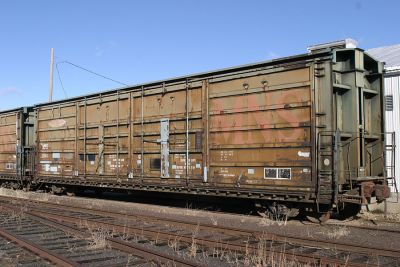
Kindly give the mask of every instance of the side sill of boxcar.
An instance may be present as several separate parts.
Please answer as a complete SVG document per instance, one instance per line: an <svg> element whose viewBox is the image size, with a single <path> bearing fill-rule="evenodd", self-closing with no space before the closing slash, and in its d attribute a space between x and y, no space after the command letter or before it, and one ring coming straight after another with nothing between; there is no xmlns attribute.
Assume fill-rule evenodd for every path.
<svg viewBox="0 0 400 267"><path fill-rule="evenodd" d="M30 184L30 177L21 177L15 174L5 173L0 173L0 187L3 187L17 189L21 189L25 187Z"/></svg>
<svg viewBox="0 0 400 267"><path fill-rule="evenodd" d="M12 174L8 174L0 173L0 180L19 180L17 176Z"/></svg>
<svg viewBox="0 0 400 267"><path fill-rule="evenodd" d="M138 191L159 192L183 194L203 195L227 197L242 198L288 202L315 203L315 196L314 189L310 187L276 187L270 188L266 187L262 190L258 189L249 189L226 187L198 186L199 185L187 186L183 184L167 184L145 183L141 183L138 181L122 181L118 183L108 180L99 181L98 179L91 179L87 177L86 179L74 178L64 178L46 177L42 176L35 179L35 184L42 184L53 185L61 187L72 187L95 188L99 188L105 191L121 190L130 191Z"/></svg>

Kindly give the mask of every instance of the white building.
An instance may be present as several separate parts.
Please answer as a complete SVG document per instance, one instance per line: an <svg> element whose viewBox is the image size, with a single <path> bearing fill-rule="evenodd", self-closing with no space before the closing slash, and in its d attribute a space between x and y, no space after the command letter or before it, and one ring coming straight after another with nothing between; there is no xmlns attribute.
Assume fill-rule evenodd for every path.
<svg viewBox="0 0 400 267"><path fill-rule="evenodd" d="M378 60L385 62L385 77L384 81L385 91L385 107L386 111L385 113L386 119L385 132L395 132L396 147L395 151L395 174L397 187L399 190L400 184L400 44L396 45L381 47L365 51ZM395 191L394 185L391 191ZM388 177L393 174L388 173ZM391 155L388 152L388 157Z"/></svg>

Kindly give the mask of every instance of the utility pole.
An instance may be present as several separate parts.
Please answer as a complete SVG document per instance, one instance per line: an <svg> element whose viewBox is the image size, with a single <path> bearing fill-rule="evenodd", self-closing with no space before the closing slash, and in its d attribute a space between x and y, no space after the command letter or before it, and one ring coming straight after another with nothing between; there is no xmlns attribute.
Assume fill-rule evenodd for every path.
<svg viewBox="0 0 400 267"><path fill-rule="evenodd" d="M49 102L52 102L53 88L53 77L54 61L54 48L51 48L51 55L50 72L50 87L49 98Z"/></svg>

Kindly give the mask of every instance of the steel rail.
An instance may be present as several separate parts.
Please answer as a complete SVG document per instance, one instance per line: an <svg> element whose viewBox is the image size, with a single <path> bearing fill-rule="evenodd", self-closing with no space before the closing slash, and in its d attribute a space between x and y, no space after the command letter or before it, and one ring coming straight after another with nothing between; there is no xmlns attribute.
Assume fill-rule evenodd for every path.
<svg viewBox="0 0 400 267"><path fill-rule="evenodd" d="M152 261L156 263L160 263L165 264L172 263L176 266L182 267L197 266L203 266L203 265L183 259L169 255L165 253L159 251L153 250L135 243L131 243L115 238L110 237L106 237L106 241L107 241L111 248L115 249ZM63 231L68 232L81 237L86 238L90 237L90 234L78 228L62 222L61 221L53 220L40 216L36 215L28 211L27 214L33 219L49 226L57 228Z"/></svg>
<svg viewBox="0 0 400 267"><path fill-rule="evenodd" d="M53 221L59 221L68 223L89 225L92 227L104 228L126 234L135 234L150 238L166 241L176 240L190 245L194 239L197 244L208 248L222 249L230 251L245 252L250 252L248 251L256 252L258 248L254 246L250 246L247 244L233 244L225 241L209 240L211 239L190 236L178 235L170 232L166 233L156 230L132 227L124 225L120 225L87 219L77 218L70 216L50 213L42 211L27 211L26 213L33 217L45 219ZM365 266L365 264L357 263L353 263L339 259L334 259L311 255L305 255L293 252L276 251L272 248L266 247L265 250L278 255L283 255L289 259L301 262L313 264L317 266L351 266L358 267ZM273 238L267 240L274 240Z"/></svg>
<svg viewBox="0 0 400 267"><path fill-rule="evenodd" d="M270 248L266 247L265 250L275 253L278 256L284 255L287 259L295 260L301 262L314 264L316 266L341 266L358 267L365 266L365 264L353 263L345 261L338 259L331 259L323 257L318 257L299 254L279 251L272 251ZM105 238L110 244L113 248L119 248L123 251L133 253L130 249L131 246L137 246L134 244L125 242L121 240L114 238ZM176 258L172 256L168 256L173 262L177 266L202 266L197 264L191 265L181 265L181 260ZM43 215L39 215L35 212L27 212L31 217L31 218L40 220L45 219ZM53 218L48 221L59 224L62 227L67 227L75 230L74 228L67 224L60 222L56 222L57 219ZM147 251L142 252L143 248L141 246L139 253L144 253L143 256L148 257ZM158 239L162 239L162 235L158 234L157 237ZM158 254L154 260L160 260ZM151 252L150 257L154 256L154 252ZM86 223L88 223L88 220L80 220ZM95 224L90 225L93 226L100 226ZM126 246L128 245L128 251ZM113 230L118 230L114 228ZM69 229L64 229L67 231ZM374 266L373 264L369 266ZM230 249L230 247L227 248Z"/></svg>
<svg viewBox="0 0 400 267"><path fill-rule="evenodd" d="M238 229L234 229L236 236L240 233L248 236L252 235L254 238L287 243L316 247L333 249L365 254L376 255L390 257L400 257L400 251L396 250L392 250L380 249L366 246L352 245L340 242L330 242L322 240L317 240L309 238L305 238L267 233L254 232ZM48 217L54 220L59 220L66 221L70 223L80 223L85 222L97 227L103 227L119 231L125 233L142 235L150 238L155 236L166 241L175 239L190 244L193 240L193 236L188 236L178 235L169 232L165 233L158 230L145 229L137 227L105 222L89 219L76 218L62 214L55 214L48 211L38 210L31 206L32 214L41 217ZM235 244L225 241L219 241L196 237L197 243L206 247L228 249L235 251L255 250L255 247L242 244ZM49 206L59 208L66 208L62 211L71 207L72 211L78 209L82 212L91 213L92 209L78 208L74 206L55 204L37 201L40 204L44 203ZM206 229L215 231L224 230L223 227L212 226L208 225ZM105 211L100 212L107 215L112 214L114 217L121 214ZM27 201L36 203L36 201L17 199L22 202ZM189 223L176 221L187 225L191 223ZM296 257L304 256L297 253ZM168 223L168 219L162 221ZM201 228L201 225L195 225ZM163 220L158 218L158 221ZM229 233L229 227L227 232Z"/></svg>
<svg viewBox="0 0 400 267"><path fill-rule="evenodd" d="M69 210L74 211L99 215L103 216L107 216L120 219L122 218L126 218L137 221L138 219L144 221L149 221L161 223L169 223L192 230L197 227L203 230L205 230L235 235L241 235L254 236L254 231L252 231L231 227L225 227L209 224L198 224L198 223L166 218L160 218L156 216L148 215L143 215L131 214L123 212L106 211L104 210L93 208L78 207L73 205L63 204L56 204L52 203L26 199L16 198L12 198L12 199L23 202L33 203L41 206L41 207L45 206L61 210L60 209L63 207ZM0 195L0 200L3 199L8 200Z"/></svg>
<svg viewBox="0 0 400 267"><path fill-rule="evenodd" d="M389 233L400 234L400 224L399 226L399 230L393 229L381 228L377 227L373 227L358 225L348 225L340 223L330 223L329 221L324 223L320 226L323 227L327 226L329 227L333 226L350 228L355 229L365 230L372 231L376 231L385 232ZM315 223L307 223L303 222L304 225L315 225Z"/></svg>
<svg viewBox="0 0 400 267"><path fill-rule="evenodd" d="M231 227L224 227L205 223L199 224L196 222L192 222L179 220L167 218L160 218L156 216L150 215L146 215L130 214L125 212L107 211L99 209L93 208L78 207L74 205L62 204L56 204L34 200L28 200L22 199L22 200L59 209L64 206L70 210L81 212L88 212L92 214L107 216L120 219L122 215L126 218L133 220L137 220L137 219L156 222L169 223L183 227L187 227L188 229L192 229L196 227L207 230L230 234L239 234L243 235L254 236L255 231L248 230ZM321 227L326 226L341 226L349 228L359 229L373 231L378 231L391 233L400 234L400 230L374 227L352 225L348 225L336 223L329 223L329 221L324 223ZM314 223L302 223L305 225L317 225ZM16 200L20 200L19 198L15 198ZM2 199L1 195L0 199Z"/></svg>
<svg viewBox="0 0 400 267"><path fill-rule="evenodd" d="M255 237L255 231L248 230L231 227L224 227L205 223L199 224L198 223L167 218L161 218L152 215L130 214L126 212L105 211L100 209L80 207L74 205L64 204L56 204L42 201L18 198L16 197L6 197L0 196L0 200L2 199L6 200L11 199L18 201L33 203L38 205L50 207L58 209L62 207L78 212L89 213L103 216L107 216L119 219L123 216L126 219L137 221L138 219L144 221L150 221L160 223L171 223L177 226L192 230L198 227L202 230L205 230L227 234L248 236L251 237ZM397 234L400 234L400 230L374 227L341 224L325 222L321 227L326 226L340 226L349 228L373 231L378 231ZM303 222L304 225L317 225L314 223L309 223Z"/></svg>
<svg viewBox="0 0 400 267"><path fill-rule="evenodd" d="M56 253L46 249L41 246L30 241L14 233L12 233L1 227L0 228L0 234L3 238L7 239L23 248L24 248L37 255L41 258L49 261L54 264L58 266L67 267L74 267L81 266L80 264L65 257Z"/></svg>
<svg viewBox="0 0 400 267"><path fill-rule="evenodd" d="M136 243L131 243L111 237L104 237L112 249L116 249L139 257L163 265L173 263L174 266L183 267L205 267L204 265L184 259L155 250L148 248ZM91 235L83 230L72 226L54 218L54 216L38 215L37 212L31 211L24 211L30 218L43 224L83 238L90 238ZM13 210L13 207L8 205L0 204L1 207L9 210ZM81 266L77 263L74 265L65 265L53 262L64 267L71 266ZM68 262L69 260L60 255L54 254ZM33 243L29 244L34 247L40 247ZM0 228L0 235L2 235L2 228ZM79 220L85 222L89 223L87 220ZM36 251L31 251L39 255ZM18 239L23 240L22 238L18 237Z"/></svg>
<svg viewBox="0 0 400 267"><path fill-rule="evenodd" d="M175 225L182 226L188 229L192 230L197 227L202 230L204 230L228 234L236 236L240 235L257 238L258 239L267 237L272 240L284 242L290 242L310 246L317 246L333 249L338 249L360 253L361 252L373 255L377 255L391 257L400 257L400 250L382 249L370 246L353 245L338 241L327 241L289 235L274 234L267 232L263 233L259 232L227 227L216 226L208 224L199 224L191 222L183 222L178 220L162 218L159 218L155 216L145 215L136 215L99 210L100 209L91 209L62 204L54 204L45 202L28 200L22 199L23 201L27 201L37 203L59 209L63 207L67 209L80 212L93 214L93 212L98 215L114 217L115 218L121 218L121 216L132 217L135 219L142 218L145 220L149 220L164 223L171 223ZM378 230L394 233L400 233L400 231L386 229ZM234 247L231 249L240 251L244 248L242 247ZM212 245L204 239L204 245L208 246ZM111 227L116 226L113 224L107 224L103 227ZM191 242L192 237L186 237L186 242ZM142 228L135 230L142 232ZM168 233L165 237L171 237ZM180 236L180 240L183 241L182 236ZM17 200L21 201L21 199L16 198ZM129 228L134 229L134 226ZM103 222L96 222L100 224ZM124 225L123 227L128 227ZM236 246L232 244L231 246Z"/></svg>

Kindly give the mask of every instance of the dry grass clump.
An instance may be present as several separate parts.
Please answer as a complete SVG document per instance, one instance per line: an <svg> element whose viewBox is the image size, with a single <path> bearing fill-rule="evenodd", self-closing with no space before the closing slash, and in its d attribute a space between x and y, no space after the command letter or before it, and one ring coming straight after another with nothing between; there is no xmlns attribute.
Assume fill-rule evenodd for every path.
<svg viewBox="0 0 400 267"><path fill-rule="evenodd" d="M18 231L20 228L20 226L22 222L26 217L26 211L28 210L26 206L17 206L16 209L11 210L7 209L4 209L1 211L8 215L1 218L2 220L0 223L1 224L5 224L11 221L15 222L16 225L18 225Z"/></svg>
<svg viewBox="0 0 400 267"><path fill-rule="evenodd" d="M91 234L90 238L88 238L89 242L89 246L88 244L89 249L94 249L92 250L99 249L103 249L110 248L110 246L108 242L107 241L107 237L110 237L111 234L106 230L99 228L95 230L90 230L90 234Z"/></svg>
<svg viewBox="0 0 400 267"><path fill-rule="evenodd" d="M209 257L216 259L228 264L230 266L251 266L262 267L266 266L277 267L316 267L316 266L299 262L294 256L292 257L290 252L286 255L286 248L285 244L281 245L278 250L274 245L274 241L269 238L267 234L260 236L255 250L250 247L250 242L246 242L246 250L242 253L231 251L226 247L214 248L213 253Z"/></svg>
<svg viewBox="0 0 400 267"><path fill-rule="evenodd" d="M170 247L174 252L178 252L179 250L179 241L177 237L173 238L175 239L169 240L168 241L168 247Z"/></svg>
<svg viewBox="0 0 400 267"><path fill-rule="evenodd" d="M77 225L77 227L86 231L91 235L86 239L89 241L88 248L93 250L98 249L103 249L110 248L110 246L107 240L107 238L112 237L113 235L112 231L107 230L109 229L103 228L93 228L89 225L87 221L80 221Z"/></svg>
<svg viewBox="0 0 400 267"><path fill-rule="evenodd" d="M259 241L256 250L252 252L246 249L246 254L244 255L243 262L243 266L251 266L262 267L266 266L277 267L300 267L311 266L313 265L305 264L300 262L294 257L288 257L288 254L285 254L286 250L285 245L281 246L279 251L275 251L273 246L274 242L269 239L265 234L259 238Z"/></svg>
<svg viewBox="0 0 400 267"><path fill-rule="evenodd" d="M192 236L192 240L191 244L189 248L189 256L195 258L197 254L197 252L199 248L197 244L196 238L199 232L199 225L197 225L193 232Z"/></svg>
<svg viewBox="0 0 400 267"><path fill-rule="evenodd" d="M212 224L212 225L217 226L218 225L218 221L215 217L211 215L209 218Z"/></svg>
<svg viewBox="0 0 400 267"><path fill-rule="evenodd" d="M320 232L317 232L317 234L320 234L326 237L331 240L337 240L343 237L345 237L349 235L350 234L350 230L345 226L334 226L334 227L326 229Z"/></svg>
<svg viewBox="0 0 400 267"><path fill-rule="evenodd" d="M265 214L261 213L259 214L263 217L260 220L259 225L264 226L276 225L281 226L287 226L288 216L275 216L271 214Z"/></svg>

